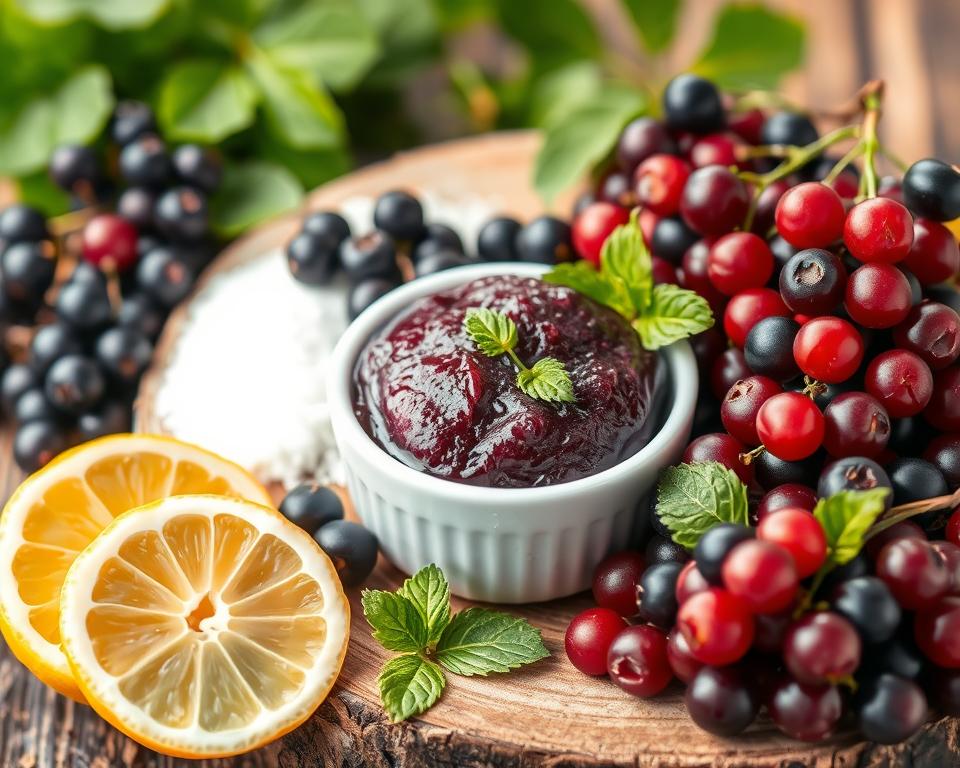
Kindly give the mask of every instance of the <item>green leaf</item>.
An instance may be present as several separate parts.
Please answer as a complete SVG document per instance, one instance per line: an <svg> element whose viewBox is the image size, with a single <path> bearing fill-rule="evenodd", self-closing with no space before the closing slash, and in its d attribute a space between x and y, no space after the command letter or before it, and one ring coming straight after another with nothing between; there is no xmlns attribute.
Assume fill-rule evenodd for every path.
<svg viewBox="0 0 960 768"><path fill-rule="evenodd" d="M457 674L469 676L476 675L485 676L492 672L506 672L517 667L546 658L550 655L543 643L540 631L521 618L485 608L473 607L457 614L444 632L437 646L437 659L447 669Z"/></svg>
<svg viewBox="0 0 960 768"><path fill-rule="evenodd" d="M592 20L578 0L499 0L498 5L500 18L504 31L527 48L533 60L534 69L541 71L546 71L568 62L581 59L597 60L601 57L602 43Z"/></svg>
<svg viewBox="0 0 960 768"><path fill-rule="evenodd" d="M233 237L255 224L296 207L302 198L303 190L296 178L286 169L281 166L265 162L255 161L244 164L233 163L226 166L222 184L212 201L211 219L216 231L224 237Z"/></svg>
<svg viewBox="0 0 960 768"><path fill-rule="evenodd" d="M600 304L610 308L629 319L635 317L635 311L629 295L622 281L613 281L597 270L588 262L583 259L572 263L562 263L555 266L541 278L546 282L569 287Z"/></svg>
<svg viewBox="0 0 960 768"><path fill-rule="evenodd" d="M340 146L343 142L343 117L338 108L323 87L310 76L301 72L279 68L265 55L254 53L249 57L247 64L254 79L259 86L268 121L275 134L292 147L300 149L324 149Z"/></svg>
<svg viewBox="0 0 960 768"><path fill-rule="evenodd" d="M254 40L280 66L309 73L333 89L347 89L353 87L375 62L380 52L378 40L370 22L354 3L343 0L328 0L322 3L308 3L270 21L254 32Z"/></svg>
<svg viewBox="0 0 960 768"><path fill-rule="evenodd" d="M622 284L617 293L628 295L632 312L625 316L629 320L645 312L652 303L653 295L652 259L635 214L628 224L618 226L608 237L601 249L601 273L613 282Z"/></svg>
<svg viewBox="0 0 960 768"><path fill-rule="evenodd" d="M805 35L802 23L792 17L768 10L761 5L729 5L721 11L715 25L713 38L692 68L694 72L715 81L724 88L775 88L782 76L801 65L804 57Z"/></svg>
<svg viewBox="0 0 960 768"><path fill-rule="evenodd" d="M402 595L379 590L363 590L362 595L362 608L367 621L373 630L373 637L385 648L392 651L418 653L427 647L428 633L427 626L415 604Z"/></svg>
<svg viewBox="0 0 960 768"><path fill-rule="evenodd" d="M544 143L536 159L534 174L534 185L540 195L549 202L562 191L578 181L598 162L606 156L615 144L621 130L630 119L642 113L646 105L645 97L639 91L623 87L609 86L593 98L569 113L564 121L552 126L546 131Z"/></svg>
<svg viewBox="0 0 960 768"><path fill-rule="evenodd" d="M442 669L435 663L416 655L404 655L390 659L384 666L378 679L382 705L394 723L422 713L428 709L440 698L446 683Z"/></svg>
<svg viewBox="0 0 960 768"><path fill-rule="evenodd" d="M548 402L575 402L572 383L568 373L560 361L551 357L545 357L536 362L532 368L520 370L517 377L517 385L528 396Z"/></svg>
<svg viewBox="0 0 960 768"><path fill-rule="evenodd" d="M633 321L633 326L640 336L641 342L646 349L653 351L706 330L714 324L713 313L707 301L693 291L687 290L672 284L663 284L654 286L651 304L640 317Z"/></svg>
<svg viewBox="0 0 960 768"><path fill-rule="evenodd" d="M312 189L349 171L352 165L352 159L345 147L310 150L301 150L291 147L275 135L271 127L259 126L256 134L254 154L261 159L281 165L296 177L304 188Z"/></svg>
<svg viewBox="0 0 960 768"><path fill-rule="evenodd" d="M507 353L515 348L518 340L518 331L515 323L508 315L485 308L476 308L472 307L467 310L464 321L464 330L485 356L494 357Z"/></svg>
<svg viewBox="0 0 960 768"><path fill-rule="evenodd" d="M215 143L249 126L254 120L258 92L247 76L239 67L214 59L200 59L177 64L171 70L160 86L158 116L167 137L178 140Z"/></svg>
<svg viewBox="0 0 960 768"><path fill-rule="evenodd" d="M440 568L431 563L406 580L397 593L408 599L418 610L427 628L428 645L435 644L450 621L450 595L449 586Z"/></svg>
<svg viewBox="0 0 960 768"><path fill-rule="evenodd" d="M354 0L376 32L382 49L382 54L374 69L365 81L387 86L403 86L414 73L436 62L440 51L439 24L436 10L431 0Z"/></svg>
<svg viewBox="0 0 960 768"><path fill-rule="evenodd" d="M885 510L887 497L890 492L887 488L875 488L864 491L842 491L818 502L813 513L823 528L828 544L828 567L843 565L853 559L861 551L868 530Z"/></svg>
<svg viewBox="0 0 960 768"><path fill-rule="evenodd" d="M534 127L546 127L564 122L574 110L588 102L601 86L603 77L600 65L594 61L576 61L546 74L536 81L529 96L527 122Z"/></svg>
<svg viewBox="0 0 960 768"><path fill-rule="evenodd" d="M146 26L152 22L166 10L170 0L16 0L17 4L30 16L38 22L48 24L61 24L80 17L86 17L94 20L107 29L121 29Z"/></svg>
<svg viewBox="0 0 960 768"><path fill-rule="evenodd" d="M658 484L656 512L660 520L671 532L673 540L681 546L692 549L707 530L721 523L749 524L747 487L733 471L716 462L706 462L679 465L667 468L662 474Z"/></svg>
<svg viewBox="0 0 960 768"><path fill-rule="evenodd" d="M41 170L30 175L17 178L17 200L38 209L48 217L63 214L70 211L70 196L59 187L54 184L45 170Z"/></svg>
<svg viewBox="0 0 960 768"><path fill-rule="evenodd" d="M674 38L680 11L682 5L681 0L625 0L625 4L630 14L633 18L647 50L652 53L659 53L668 47Z"/></svg>

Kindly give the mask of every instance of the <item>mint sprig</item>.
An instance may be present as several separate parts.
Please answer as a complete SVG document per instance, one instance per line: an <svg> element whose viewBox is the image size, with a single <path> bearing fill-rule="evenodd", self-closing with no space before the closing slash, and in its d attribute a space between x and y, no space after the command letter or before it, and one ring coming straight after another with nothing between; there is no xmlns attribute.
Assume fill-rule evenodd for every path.
<svg viewBox="0 0 960 768"><path fill-rule="evenodd" d="M826 536L828 548L827 559L822 569L831 570L835 567L848 563L859 554L871 528L884 512L886 507L886 498L890 492L886 487L860 491L841 491L828 498L819 500L813 512L814 516L820 522Z"/></svg>
<svg viewBox="0 0 960 768"><path fill-rule="evenodd" d="M542 358L529 368L516 353L515 348L518 342L518 331L515 323L507 314L486 308L471 308L467 310L464 321L464 330L482 354L491 357L497 357L504 354L508 355L518 370L516 386L528 396L549 402L575 403L572 383L568 373L560 361L551 357Z"/></svg>
<svg viewBox="0 0 960 768"><path fill-rule="evenodd" d="M362 594L363 611L374 637L387 649L402 653L385 663L378 680L382 704L393 722L398 722L427 711L440 697L447 684L443 668L462 676L487 675L493 672L502 673L549 656L539 631L522 618L484 608L469 608L451 617L449 586L441 570L432 564L418 571L394 593L378 590L364 590Z"/></svg>
<svg viewBox="0 0 960 768"><path fill-rule="evenodd" d="M603 244L599 271L584 261L557 265L543 277L545 281L572 288L623 316L636 330L644 347L652 351L708 329L714 324L713 314L707 301L696 293L673 285L654 285L652 274L652 260L635 213L629 223L617 227Z"/></svg>
<svg viewBox="0 0 960 768"><path fill-rule="evenodd" d="M693 548L705 532L717 524L728 523L749 524L748 491L746 486L733 471L717 462L699 462L669 467L661 474L657 489L656 513L663 524L670 530L673 540L682 547Z"/></svg>

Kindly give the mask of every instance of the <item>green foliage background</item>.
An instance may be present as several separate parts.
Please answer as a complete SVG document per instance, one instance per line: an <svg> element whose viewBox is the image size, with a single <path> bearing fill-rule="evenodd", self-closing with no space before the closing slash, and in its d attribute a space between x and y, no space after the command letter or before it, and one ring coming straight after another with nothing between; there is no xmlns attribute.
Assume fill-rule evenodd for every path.
<svg viewBox="0 0 960 768"><path fill-rule="evenodd" d="M622 62L609 52L592 19L577 0L0 0L0 60L6 64L0 82L0 176L18 177L22 196L55 214L69 203L46 179L45 166L55 145L98 142L117 98L141 98L153 104L167 140L217 144L229 159L224 188L214 206L215 225L228 236L297 203L304 191L348 170L355 162L433 138L504 127L542 127L548 136L536 170L535 184L547 200L607 155L619 129L630 118L656 106L655 95L665 75L658 60L676 36L681 0L620 0L642 50L642 61ZM690 68L733 88L769 87L803 59L803 30L797 22L754 5L731 4L718 14L712 39ZM495 54L475 56L477 38Z"/></svg>

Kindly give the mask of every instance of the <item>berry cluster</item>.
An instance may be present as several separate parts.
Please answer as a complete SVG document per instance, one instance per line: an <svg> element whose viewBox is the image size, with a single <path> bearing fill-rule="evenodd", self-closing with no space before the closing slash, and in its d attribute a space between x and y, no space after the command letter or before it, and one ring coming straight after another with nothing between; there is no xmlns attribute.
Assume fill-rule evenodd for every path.
<svg viewBox="0 0 960 768"><path fill-rule="evenodd" d="M343 519L344 509L340 496L329 487L312 484L302 484L289 491L278 509L285 517L311 535L322 549L333 561L341 581L346 587L362 584L371 574L376 563L379 548L376 536L361 525Z"/></svg>
<svg viewBox="0 0 960 768"><path fill-rule="evenodd" d="M140 377L150 361L154 343L171 308L189 293L196 275L215 253L207 222L207 196L218 187L222 170L216 154L191 143L170 151L158 134L152 110L140 102L123 102L117 107L110 126L109 157L116 156L119 178L110 178L95 148L72 145L59 147L52 156L49 171L52 179L69 194L79 210L48 222L40 212L18 203L0 212L0 322L4 329L4 370L0 388L4 409L19 425L13 442L16 461L26 472L38 469L67 447L102 435L129 429L132 400Z"/></svg>
<svg viewBox="0 0 960 768"><path fill-rule="evenodd" d="M487 222L479 232L474 255L467 255L462 238L447 224L425 221L422 203L414 196L405 191L390 191L377 198L372 231L361 235L353 235L345 218L334 212L310 213L303 219L300 232L288 243L286 252L289 269L296 280L309 285L327 285L342 270L350 284L347 303L349 319L353 320L373 302L408 280L456 267L485 262L510 261L549 264L570 260L573 250L570 226L559 218L543 215L524 225L510 217L496 217Z"/></svg>
<svg viewBox="0 0 960 768"><path fill-rule="evenodd" d="M568 657L577 668L588 675L606 675L627 692L640 697L657 696L676 678L686 685L685 702L690 716L703 730L730 737L749 727L763 706L778 729L792 738L816 742L847 726L856 726L864 737L878 743L897 743L917 731L934 711L956 716L960 709L960 510L951 516L946 541L930 541L920 525L902 521L872 539L866 551L827 578L816 595L826 603L810 611L810 579L827 557L827 542L820 524L800 493L783 491L756 528L733 524L716 525L703 535L692 554L651 545L646 553L624 552L609 557L596 570L592 591L597 605L574 617L564 638Z"/></svg>

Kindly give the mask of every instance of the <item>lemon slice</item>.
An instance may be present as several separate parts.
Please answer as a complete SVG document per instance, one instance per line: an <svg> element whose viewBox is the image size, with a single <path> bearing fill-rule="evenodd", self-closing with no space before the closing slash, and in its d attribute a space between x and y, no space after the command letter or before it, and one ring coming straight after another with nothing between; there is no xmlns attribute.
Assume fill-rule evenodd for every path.
<svg viewBox="0 0 960 768"><path fill-rule="evenodd" d="M76 680L91 706L105 719L138 742L165 754L193 758L232 756L256 748L297 727L321 704L338 676L347 647L350 608L333 565L309 535L271 509L248 502L216 496L176 496L127 512L108 526L74 561L63 585L60 622L63 646Z"/></svg>
<svg viewBox="0 0 960 768"><path fill-rule="evenodd" d="M67 696L83 701L60 647L59 614L60 588L69 567L81 550L118 515L134 507L175 494L213 493L244 498L270 505L268 492L243 468L203 449L166 437L124 434L101 438L65 453L26 480L11 497L0 516L0 630L13 652L36 676Z"/></svg>

